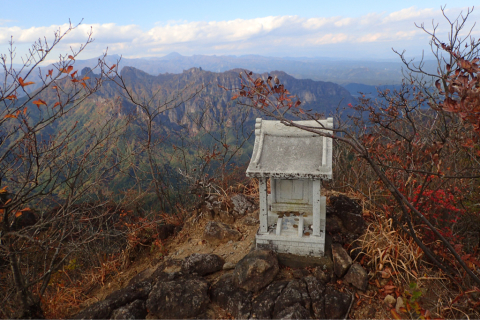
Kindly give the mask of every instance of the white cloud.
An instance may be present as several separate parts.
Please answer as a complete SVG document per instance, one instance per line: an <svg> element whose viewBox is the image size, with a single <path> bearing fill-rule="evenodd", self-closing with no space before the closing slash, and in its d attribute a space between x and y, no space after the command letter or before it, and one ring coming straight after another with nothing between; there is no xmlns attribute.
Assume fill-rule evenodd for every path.
<svg viewBox="0 0 480 320"><path fill-rule="evenodd" d="M172 21L157 24L149 30L143 30L137 25L117 25L112 23L104 24L81 25L66 36L58 49L69 51L70 45L83 43L92 29L95 42L88 46L83 59L100 55L108 45L110 53L122 54L126 57L160 56L176 50L183 54L239 54L256 53L286 56L296 48L301 48L312 55L322 50L327 44L330 51L336 49L331 45L353 45L363 43L369 43L361 49L376 52L380 48L424 48L428 46L422 31L415 27L413 23L431 25L432 19L445 25L445 21L439 9L419 9L411 7L393 13L375 12L359 17L327 17L305 18L297 16L271 16L252 19L239 19L223 21ZM51 41L56 30L67 31L68 25L55 25L22 29L18 27L7 27L0 24L0 50L5 53L6 45L12 35L17 45L23 48L45 36ZM480 17L475 11L468 21L474 22ZM456 17L461 10L450 9L451 16ZM353 58L360 54L352 49ZM448 28L438 28L442 32ZM331 51L331 56L335 56L335 52ZM369 51L362 54L368 55Z"/></svg>

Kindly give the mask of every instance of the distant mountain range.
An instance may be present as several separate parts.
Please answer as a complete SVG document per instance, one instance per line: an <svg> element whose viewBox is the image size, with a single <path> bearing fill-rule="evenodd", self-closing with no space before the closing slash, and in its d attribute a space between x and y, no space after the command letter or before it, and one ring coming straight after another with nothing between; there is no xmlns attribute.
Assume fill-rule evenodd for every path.
<svg viewBox="0 0 480 320"><path fill-rule="evenodd" d="M133 67L152 75L157 75L161 73L181 73L185 70L195 67L214 72L222 72L238 68L250 70L257 73L269 72L275 70L283 71L296 78L332 82L343 85L350 83L356 83L376 86L400 84L402 79L402 64L400 60L396 62L374 61L350 61L319 58L288 58L268 57L257 55L231 56L202 55L184 56L177 53L172 53L160 58L145 58L133 59L123 58L117 55L107 56L107 62L114 64L121 58L120 67ZM92 67L97 63L97 59L77 60L76 65L79 70L85 67ZM430 71L436 71L436 64L432 61L427 61L424 68Z"/></svg>

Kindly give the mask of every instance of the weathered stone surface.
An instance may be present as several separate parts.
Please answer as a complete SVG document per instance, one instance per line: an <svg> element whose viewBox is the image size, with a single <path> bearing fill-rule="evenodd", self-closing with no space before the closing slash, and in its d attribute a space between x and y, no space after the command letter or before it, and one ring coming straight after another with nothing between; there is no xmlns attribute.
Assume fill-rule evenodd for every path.
<svg viewBox="0 0 480 320"><path fill-rule="evenodd" d="M314 270L313 274L318 280L324 284L330 282L332 275L332 271L330 271L326 270L321 267L316 267Z"/></svg>
<svg viewBox="0 0 480 320"><path fill-rule="evenodd" d="M351 284L355 287L363 291L367 290L368 282L368 276L366 271L365 270L359 263L355 262L350 268L344 278L345 281Z"/></svg>
<svg viewBox="0 0 480 320"><path fill-rule="evenodd" d="M318 266L324 268L328 270L333 270L333 263L331 258L327 256L321 257L306 256L302 256L286 253L277 253L277 257L280 264L292 268L299 268L314 267Z"/></svg>
<svg viewBox="0 0 480 320"><path fill-rule="evenodd" d="M74 316L73 319L102 319L109 318L112 311L138 299L145 300L152 289L151 281L142 281L128 286L122 289L118 290L107 296L105 300L96 303L88 307Z"/></svg>
<svg viewBox="0 0 480 320"><path fill-rule="evenodd" d="M243 194L237 194L231 197L231 201L233 205L233 214L236 218L244 216L247 212L253 212L255 208L253 201L251 201L248 197Z"/></svg>
<svg viewBox="0 0 480 320"><path fill-rule="evenodd" d="M310 275L310 272L307 270L303 268L299 269L293 269L292 272L292 276L296 279L301 279Z"/></svg>
<svg viewBox="0 0 480 320"><path fill-rule="evenodd" d="M182 266L182 271L188 273L196 273L202 276L216 272L222 270L223 266L225 262L224 259L217 255L213 254L201 254L195 253L183 259Z"/></svg>
<svg viewBox="0 0 480 320"><path fill-rule="evenodd" d="M311 309L310 308L311 302L308 292L307 286L305 282L299 279L295 279L290 281L277 299L275 303L273 314L273 318L281 318L280 314L287 308L299 304L307 310Z"/></svg>
<svg viewBox="0 0 480 320"><path fill-rule="evenodd" d="M339 194L341 195L330 197L330 202L335 213L339 214L340 213L344 213L348 212L361 215L362 213L362 209L358 202L344 195Z"/></svg>
<svg viewBox="0 0 480 320"><path fill-rule="evenodd" d="M326 288L324 284L319 281L318 279L313 276L308 276L303 279L307 286L309 297L310 295L311 302L314 318L319 319L325 319L325 299L324 292Z"/></svg>
<svg viewBox="0 0 480 320"><path fill-rule="evenodd" d="M290 281L279 281L270 284L260 295L255 298L252 304L252 318L257 319L271 319L272 315L275 304L275 302L283 290L287 285Z"/></svg>
<svg viewBox="0 0 480 320"><path fill-rule="evenodd" d="M194 277L192 278L181 278L176 280L165 282L158 282L153 288L146 302L146 305L149 312L149 317L164 319L173 319L192 318L205 312L207 306L209 301L208 294L208 283L202 278Z"/></svg>
<svg viewBox="0 0 480 320"><path fill-rule="evenodd" d="M308 310L303 306L299 303L297 303L284 309L273 318L275 319L310 319L310 315Z"/></svg>
<svg viewBox="0 0 480 320"><path fill-rule="evenodd" d="M347 230L353 233L358 235L363 234L366 229L366 224L364 219L362 215L350 213L345 213L339 218L341 218L344 226Z"/></svg>
<svg viewBox="0 0 480 320"><path fill-rule="evenodd" d="M327 287L325 291L325 313L326 319L340 319L344 318L349 309L352 297L348 293L343 293L331 287Z"/></svg>
<svg viewBox="0 0 480 320"><path fill-rule="evenodd" d="M117 306L115 306L115 301L105 300L104 301L100 301L88 307L74 316L73 315L72 319L109 319L112 312Z"/></svg>
<svg viewBox="0 0 480 320"><path fill-rule="evenodd" d="M343 225L343 223L341 219L337 216L336 215L332 215L332 216L326 218L326 231L327 233L332 235L340 233L344 233L347 232L347 231Z"/></svg>
<svg viewBox="0 0 480 320"><path fill-rule="evenodd" d="M146 317L147 313L146 304L145 306L145 301L141 300L136 300L131 303L123 307L117 309L112 312L111 319L143 319Z"/></svg>
<svg viewBox="0 0 480 320"><path fill-rule="evenodd" d="M209 221L205 228L204 234L204 238L210 243L215 245L228 242L230 240L238 241L242 236L240 232L231 228L230 226L224 223L215 221Z"/></svg>
<svg viewBox="0 0 480 320"><path fill-rule="evenodd" d="M251 309L251 301L252 293L237 287L233 284L233 274L224 274L210 290L210 294L213 301L228 312L237 319L247 319L250 317Z"/></svg>
<svg viewBox="0 0 480 320"><path fill-rule="evenodd" d="M135 275L134 277L129 280L128 285L130 285L147 280L150 278L154 270L149 268L148 268L144 270Z"/></svg>
<svg viewBox="0 0 480 320"><path fill-rule="evenodd" d="M249 226L254 226L259 224L259 220L253 217L249 216L246 216L242 221L243 224Z"/></svg>
<svg viewBox="0 0 480 320"><path fill-rule="evenodd" d="M345 274L350 267L352 263L352 260L346 251L340 244L336 243L335 243L333 244L332 245L332 251L334 270L335 274L340 278Z"/></svg>
<svg viewBox="0 0 480 320"><path fill-rule="evenodd" d="M274 252L269 250L253 250L241 259L237 264L234 271L234 281L235 285L248 291L257 292L272 282L279 270L279 266L277 258Z"/></svg>
<svg viewBox="0 0 480 320"><path fill-rule="evenodd" d="M361 234L365 231L366 225L362 215L362 209L360 205L356 201L349 198L343 195L340 195L329 198L331 203L337 216L342 220L343 227L352 233L357 234Z"/></svg>

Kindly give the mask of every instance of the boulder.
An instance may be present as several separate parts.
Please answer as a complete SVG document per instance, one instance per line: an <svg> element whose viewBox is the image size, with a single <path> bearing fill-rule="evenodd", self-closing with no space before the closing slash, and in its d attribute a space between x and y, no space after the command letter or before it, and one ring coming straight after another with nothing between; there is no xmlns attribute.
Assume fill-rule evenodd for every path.
<svg viewBox="0 0 480 320"><path fill-rule="evenodd" d="M172 281L162 282L158 282L153 288L146 302L146 305L149 312L149 318L168 319L181 319L192 318L204 313L209 302L208 293L208 283L202 278L196 276L191 278L180 278Z"/></svg>
<svg viewBox="0 0 480 320"><path fill-rule="evenodd" d="M333 196L329 198L331 205L335 213L338 214L349 212L355 214L361 215L362 213L362 209L358 202L344 195L339 194L341 195L335 196Z"/></svg>
<svg viewBox="0 0 480 320"><path fill-rule="evenodd" d="M366 271L365 270L359 263L355 262L349 269L347 273L344 278L346 282L351 284L358 289L364 291L367 289L368 283L368 276Z"/></svg>
<svg viewBox="0 0 480 320"><path fill-rule="evenodd" d="M275 319L310 319L310 315L308 310L303 306L299 303L297 303L292 306L290 306L284 309L273 318Z"/></svg>
<svg viewBox="0 0 480 320"><path fill-rule="evenodd" d="M300 309L295 305L299 304L308 311L310 309L311 301L308 292L307 286L305 282L298 279L296 279L289 282L275 302L275 306L273 312L273 318L280 319L278 318L283 318L282 314L284 314L287 308L295 306L295 310ZM309 313L307 317L310 317Z"/></svg>
<svg viewBox="0 0 480 320"><path fill-rule="evenodd" d="M145 318L147 314L148 313L146 308L145 301L141 300L136 300L131 303L126 305L126 306L119 308L113 311L111 316L110 319L145 319Z"/></svg>
<svg viewBox="0 0 480 320"><path fill-rule="evenodd" d="M319 319L325 319L325 297L324 293L326 286L313 276L308 276L303 279L307 286L308 291L311 301L311 305L313 312L314 318Z"/></svg>
<svg viewBox="0 0 480 320"><path fill-rule="evenodd" d="M253 300L252 307L252 318L257 319L271 319L273 311L275 306L275 302L283 290L287 285L290 281L280 281L272 283L259 295Z"/></svg>
<svg viewBox="0 0 480 320"><path fill-rule="evenodd" d="M347 271L350 267L352 263L352 260L346 251L340 244L336 243L332 244L332 255L333 259L334 271L337 277L341 278Z"/></svg>
<svg viewBox="0 0 480 320"><path fill-rule="evenodd" d="M279 270L279 266L277 258L274 252L270 250L254 250L250 252L239 261L235 267L234 272L234 284L240 288L253 292L257 292L272 282Z"/></svg>
<svg viewBox="0 0 480 320"><path fill-rule="evenodd" d="M230 240L237 241L241 239L242 235L240 232L232 228L228 225L224 223L215 221L209 221L205 228L204 234L204 238L210 243L216 245L228 242Z"/></svg>
<svg viewBox="0 0 480 320"><path fill-rule="evenodd" d="M152 288L151 282L147 280L129 285L122 289L118 290L107 296L105 300L93 304L77 314L72 318L76 319L105 319L110 318L112 311L128 304L136 300L146 300Z"/></svg>
<svg viewBox="0 0 480 320"><path fill-rule="evenodd" d="M233 274L225 274L211 287L210 294L213 302L217 303L222 308L231 314L235 319L247 319L250 317L251 309L251 300L252 294L246 290L240 289L233 284Z"/></svg>
<svg viewBox="0 0 480 320"><path fill-rule="evenodd" d="M360 205L355 201L344 195L340 195L329 198L335 213L342 221L343 227L352 233L357 234L361 234L365 231L366 225L362 215L362 209Z"/></svg>
<svg viewBox="0 0 480 320"><path fill-rule="evenodd" d="M352 298L349 294L341 292L337 290L332 287L327 287L325 291L325 315L326 319L341 319L346 317L346 313L348 312Z"/></svg>
<svg viewBox="0 0 480 320"><path fill-rule="evenodd" d="M182 272L189 273L196 273L201 276L209 274L222 270L223 266L225 262L224 259L217 255L213 254L201 254L195 253L185 258L182 262Z"/></svg>
<svg viewBox="0 0 480 320"><path fill-rule="evenodd" d="M350 232L359 235L364 233L366 229L366 224L364 219L362 215L347 212L347 213L342 214L340 217L342 220L344 227Z"/></svg>

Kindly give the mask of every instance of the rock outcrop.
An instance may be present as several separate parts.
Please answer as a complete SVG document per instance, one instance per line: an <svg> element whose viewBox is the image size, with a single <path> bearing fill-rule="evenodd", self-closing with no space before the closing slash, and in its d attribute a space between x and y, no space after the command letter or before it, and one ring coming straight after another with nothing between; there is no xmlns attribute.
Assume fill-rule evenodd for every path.
<svg viewBox="0 0 480 320"><path fill-rule="evenodd" d="M279 270L279 265L275 252L268 250L253 250L238 262L234 271L234 282L236 286L245 290L253 292L257 292L272 282Z"/></svg>

